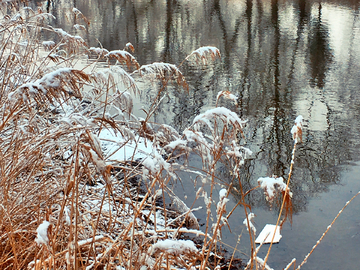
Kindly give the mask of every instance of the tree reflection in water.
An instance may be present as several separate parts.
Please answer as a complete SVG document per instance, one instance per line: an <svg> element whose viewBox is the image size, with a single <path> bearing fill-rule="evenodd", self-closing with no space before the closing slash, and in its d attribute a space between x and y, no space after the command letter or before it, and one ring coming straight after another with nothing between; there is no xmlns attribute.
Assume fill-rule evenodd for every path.
<svg viewBox="0 0 360 270"><path fill-rule="evenodd" d="M310 59L309 64L311 71L311 85L314 85L320 88L323 88L325 84L326 73L331 63L332 59L332 53L330 48L329 39L329 31L326 26L322 21L321 17L322 7L320 2L318 10L318 16L311 24L310 32L309 37L309 49Z"/></svg>

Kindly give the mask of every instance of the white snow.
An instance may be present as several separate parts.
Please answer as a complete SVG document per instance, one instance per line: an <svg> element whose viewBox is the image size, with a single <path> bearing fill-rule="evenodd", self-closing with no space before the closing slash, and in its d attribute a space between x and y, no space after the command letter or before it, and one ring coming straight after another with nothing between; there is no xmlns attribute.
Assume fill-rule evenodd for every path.
<svg viewBox="0 0 360 270"><path fill-rule="evenodd" d="M109 53L110 52L106 49L97 47L90 47L89 50L90 51L95 53L99 55L104 55Z"/></svg>
<svg viewBox="0 0 360 270"><path fill-rule="evenodd" d="M286 184L284 183L284 179L281 177L276 178L268 177L263 177L265 178L260 178L258 179L258 183L264 190L266 195L266 199L269 201L270 200L274 197L275 190L277 189L280 191L285 191L286 189ZM292 197L292 193L290 191L290 197Z"/></svg>
<svg viewBox="0 0 360 270"><path fill-rule="evenodd" d="M135 160L143 159L149 156L152 152L153 146L152 142L145 139L144 138L134 137L137 142L124 139L120 134L114 134L114 132L107 129L103 129L99 134L99 138L101 142L102 147L107 154L112 154L109 158L111 160L122 161L134 159Z"/></svg>
<svg viewBox="0 0 360 270"><path fill-rule="evenodd" d="M225 189L221 189L219 192L219 199L221 200L227 196L227 190Z"/></svg>
<svg viewBox="0 0 360 270"><path fill-rule="evenodd" d="M45 48L51 48L55 46L55 42L53 41L43 41L42 44Z"/></svg>
<svg viewBox="0 0 360 270"><path fill-rule="evenodd" d="M229 123L233 125L239 129L242 129L244 123L245 125L246 121L241 120L236 113L224 107L218 107L208 110L204 113L199 115L194 118L193 123L194 124L205 119L213 119L215 115L222 119L225 123Z"/></svg>
<svg viewBox="0 0 360 270"><path fill-rule="evenodd" d="M186 140L178 139L176 140L171 142L167 145L164 147L172 150L173 150L177 148L178 149L183 149L188 150L191 148L187 147L187 142Z"/></svg>
<svg viewBox="0 0 360 270"><path fill-rule="evenodd" d="M78 9L74 7L72 10L75 14L81 14L81 11Z"/></svg>
<svg viewBox="0 0 360 270"><path fill-rule="evenodd" d="M256 260L259 265L260 263L260 269L269 270L275 270L267 265L267 264L264 266L265 263L264 260L257 256L256 255L255 260ZM251 260L249 260L248 265L251 263Z"/></svg>
<svg viewBox="0 0 360 270"><path fill-rule="evenodd" d="M79 24L75 24L73 27L78 30L86 30L86 27L83 25Z"/></svg>
<svg viewBox="0 0 360 270"><path fill-rule="evenodd" d="M19 95L23 95L23 91L26 87L28 89L30 93L38 93L38 89L42 91L44 95L45 94L47 93L46 87L56 88L60 86L60 81L59 76L68 73L72 73L70 72L74 69L70 68L60 68L56 70L48 73L43 76L42 78L37 80L33 82L29 82L22 85L13 93L9 93L9 99L11 100L15 99L14 94L15 92Z"/></svg>
<svg viewBox="0 0 360 270"><path fill-rule="evenodd" d="M256 233L256 228L253 224L251 220L255 217L255 214L253 213L249 213L248 216L247 220L246 217L243 222L243 223L247 228L248 232L249 230L249 228L250 226L251 232L252 230L255 236ZM249 221L249 226L248 228L248 219Z"/></svg>
<svg viewBox="0 0 360 270"><path fill-rule="evenodd" d="M304 118L300 115L295 119L295 123L291 130L291 133L296 144L297 143L302 141L302 130Z"/></svg>
<svg viewBox="0 0 360 270"><path fill-rule="evenodd" d="M239 98L235 95L228 91L222 91L218 92L216 100L218 100L222 95L225 98L229 99L235 102L236 105L237 103L237 99Z"/></svg>
<svg viewBox="0 0 360 270"><path fill-rule="evenodd" d="M48 226L49 228L50 224L49 222L45 220L39 226L36 231L37 231L37 236L35 240L39 245L43 244L47 245L49 240L47 234Z"/></svg>
<svg viewBox="0 0 360 270"><path fill-rule="evenodd" d="M95 236L94 240L93 237L83 240L78 241L78 246L82 246L93 242L93 241L95 242L104 238L106 236L102 235L99 235Z"/></svg>
<svg viewBox="0 0 360 270"><path fill-rule="evenodd" d="M155 148L153 148L152 154L147 156L148 157L144 158L142 163L147 170L154 174L160 173L159 172L163 169L167 170L170 168L170 164L165 161Z"/></svg>
<svg viewBox="0 0 360 270"><path fill-rule="evenodd" d="M159 241L153 245L152 245L151 249L153 255L157 250L161 250L165 252L177 255L177 254L181 254L185 252L194 252L194 253L198 252L198 251L193 241L187 240L179 240L165 239L167 240Z"/></svg>
<svg viewBox="0 0 360 270"><path fill-rule="evenodd" d="M114 51L110 51L107 55L106 53L105 57L112 57L118 59L116 60L126 61L130 61L137 64L137 62L135 58L129 52L122 50L112 50Z"/></svg>
<svg viewBox="0 0 360 270"><path fill-rule="evenodd" d="M69 226L71 225L71 221L70 214L71 213L69 207L67 206L65 206L64 211L66 224Z"/></svg>
<svg viewBox="0 0 360 270"><path fill-rule="evenodd" d="M202 59L203 64L205 64L207 63L207 59L205 58L209 57L213 59L218 58L222 57L221 56L219 49L215 47L211 46L205 46L201 47L192 52L191 54L186 57L186 59L188 59L193 55L195 55Z"/></svg>
<svg viewBox="0 0 360 270"><path fill-rule="evenodd" d="M302 126L304 119L302 116L303 115L301 115L297 116L297 118L295 120L295 124L297 125L301 125Z"/></svg>
<svg viewBox="0 0 360 270"><path fill-rule="evenodd" d="M278 243L282 237L282 236L280 233L280 227L275 225L270 224L266 224L265 226L257 238L256 237L255 243L259 244L262 243L271 243L272 238L275 232L273 243ZM275 229L276 227L276 231Z"/></svg>

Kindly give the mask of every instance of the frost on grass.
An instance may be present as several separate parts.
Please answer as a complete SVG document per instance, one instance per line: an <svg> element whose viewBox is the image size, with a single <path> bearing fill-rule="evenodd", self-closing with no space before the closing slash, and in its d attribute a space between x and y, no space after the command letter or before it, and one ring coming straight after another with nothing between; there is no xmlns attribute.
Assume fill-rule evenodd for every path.
<svg viewBox="0 0 360 270"><path fill-rule="evenodd" d="M97 55L101 57L105 57L105 55L109 54L109 51L108 50L104 48L94 47L90 47L88 50L89 52Z"/></svg>
<svg viewBox="0 0 360 270"><path fill-rule="evenodd" d="M58 34L66 45L65 49L67 50L68 54L72 54L77 52L80 49L78 48L87 47L87 45L83 38L79 36L75 36L68 33L62 29L60 28L53 28L54 32Z"/></svg>
<svg viewBox="0 0 360 270"><path fill-rule="evenodd" d="M233 140L230 145L230 146L225 147L225 152L227 156L232 157L237 159L238 161L233 168L233 172L235 173L239 168L241 166L244 164L245 160L249 158L253 154L251 150L249 148L242 146L239 145Z"/></svg>
<svg viewBox="0 0 360 270"><path fill-rule="evenodd" d="M227 218L224 216L223 216L226 212L226 205L229 200L227 197L228 193L226 189L221 189L219 192L219 202L217 203L217 207L216 211L217 215L217 222L215 223L213 223L212 228L214 236L218 239L221 239L221 229L225 224L229 226Z"/></svg>
<svg viewBox="0 0 360 270"><path fill-rule="evenodd" d="M45 50L50 50L54 48L56 44L54 41L43 41L42 44L44 46Z"/></svg>
<svg viewBox="0 0 360 270"><path fill-rule="evenodd" d="M151 173L153 174L157 174L163 170L168 170L170 166L170 164L166 162L160 154L153 148L151 155L147 156L143 161L142 163L146 169L147 170Z"/></svg>
<svg viewBox="0 0 360 270"><path fill-rule="evenodd" d="M79 24L75 24L73 27L77 30L86 30L86 27L83 25Z"/></svg>
<svg viewBox="0 0 360 270"><path fill-rule="evenodd" d="M125 49L132 51L130 52L133 52L135 51L133 44L132 46L132 43L128 42L127 44L126 42Z"/></svg>

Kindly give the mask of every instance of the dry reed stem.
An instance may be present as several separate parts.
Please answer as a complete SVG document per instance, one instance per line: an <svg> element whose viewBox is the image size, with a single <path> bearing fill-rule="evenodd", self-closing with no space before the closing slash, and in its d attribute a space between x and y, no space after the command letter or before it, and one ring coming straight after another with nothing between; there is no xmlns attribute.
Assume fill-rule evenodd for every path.
<svg viewBox="0 0 360 270"><path fill-rule="evenodd" d="M327 228L325 232L324 232L320 238L312 248L310 252L306 255L304 259L301 263L296 269L299 270L307 261L309 257L313 252L317 246L318 246L330 229L335 222L341 214L346 207L360 194L360 191L354 195L350 200L346 202L344 206L338 213L331 223Z"/></svg>
<svg viewBox="0 0 360 270"><path fill-rule="evenodd" d="M294 161L296 148L297 142L295 139L294 144L294 145L292 153L292 158L289 172L286 186L285 191L283 197L282 203L278 217L275 228L274 230L276 231L278 226L279 226L281 215L282 217L282 212L284 208L287 196L291 196L286 192L289 188L290 179L292 174L292 173ZM273 241L275 237L275 232L272 237L271 242L264 260L264 270L268 259L273 243Z"/></svg>

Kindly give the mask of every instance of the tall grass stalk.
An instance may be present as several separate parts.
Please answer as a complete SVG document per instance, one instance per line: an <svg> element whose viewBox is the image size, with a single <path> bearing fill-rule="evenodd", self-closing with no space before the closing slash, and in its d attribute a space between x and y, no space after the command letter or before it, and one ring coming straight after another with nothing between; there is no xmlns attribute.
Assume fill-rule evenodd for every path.
<svg viewBox="0 0 360 270"><path fill-rule="evenodd" d="M294 147L293 147L291 163L285 190L289 190L289 186L290 180L292 174L295 156L296 147L297 143L297 140L295 140L294 143ZM285 204L289 202L288 196L289 196L288 192L284 192L284 194L280 210L277 220L276 224L275 229L276 230L280 223L280 220L282 216ZM264 265L266 265L273 243L275 236L275 232L272 237L271 242L264 260Z"/></svg>
<svg viewBox="0 0 360 270"><path fill-rule="evenodd" d="M307 261L309 257L313 252L315 249L321 242L330 229L338 218L342 213L347 206L360 194L360 191L354 195L349 201L347 201L343 207L338 213L331 223L327 228L320 238L312 248L308 254L306 255L304 259L296 269L299 270Z"/></svg>

